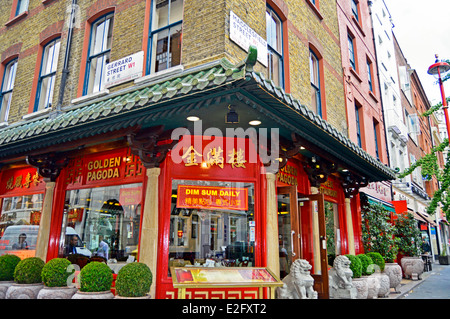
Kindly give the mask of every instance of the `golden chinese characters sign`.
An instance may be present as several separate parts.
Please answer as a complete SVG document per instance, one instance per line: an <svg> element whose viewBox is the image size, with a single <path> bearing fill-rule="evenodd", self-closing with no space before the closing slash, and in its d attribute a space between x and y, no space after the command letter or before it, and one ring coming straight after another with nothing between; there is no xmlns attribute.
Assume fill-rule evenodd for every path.
<svg viewBox="0 0 450 319"><path fill-rule="evenodd" d="M193 289L210 288L222 290L230 288L234 289L239 288L258 288L258 294L255 298L264 298L264 287L269 288L269 293L267 297L273 299L275 298L275 289L284 285L268 268L260 267L224 267L218 268L212 267L205 267L201 268L195 267L183 268L185 267L170 267L173 281L173 287L178 289L178 299L185 299L187 294L186 289ZM197 292L201 293L201 290Z"/></svg>
<svg viewBox="0 0 450 319"><path fill-rule="evenodd" d="M209 186L178 185L177 204L177 208L209 209L219 209L240 210L244 211L248 210L248 189L244 188L217 187Z"/></svg>
<svg viewBox="0 0 450 319"><path fill-rule="evenodd" d="M244 150L240 148L238 149L233 148L226 155L221 146L211 147L203 155L192 146L190 147L183 151L183 155L181 157L186 167L192 166L196 166L200 164L210 167L215 165L223 169L225 164L230 164L232 168L246 168L245 163L246 163Z"/></svg>
<svg viewBox="0 0 450 319"><path fill-rule="evenodd" d="M337 192L334 188L334 181L332 180L327 180L326 182L322 183L319 189L319 193L335 198L339 197Z"/></svg>
<svg viewBox="0 0 450 319"><path fill-rule="evenodd" d="M122 148L114 150L96 153L84 156L77 157L70 160L66 168L66 183L69 190L84 185L101 185L128 182L141 181L144 175L144 169L138 157L132 154L129 148Z"/></svg>
<svg viewBox="0 0 450 319"><path fill-rule="evenodd" d="M295 186L299 185L298 184L298 169L289 163L282 168L281 168L277 174L277 181L280 182L290 185Z"/></svg>
<svg viewBox="0 0 450 319"><path fill-rule="evenodd" d="M237 267L223 268L210 268L206 267L202 268L187 268L175 267L171 269L172 274L172 278L174 278L174 284L190 284L194 286L200 284L205 283L212 286L215 284L228 284L241 285L246 284L250 285L254 284L258 285L262 283L278 283L278 279L270 272L265 268L241 268Z"/></svg>

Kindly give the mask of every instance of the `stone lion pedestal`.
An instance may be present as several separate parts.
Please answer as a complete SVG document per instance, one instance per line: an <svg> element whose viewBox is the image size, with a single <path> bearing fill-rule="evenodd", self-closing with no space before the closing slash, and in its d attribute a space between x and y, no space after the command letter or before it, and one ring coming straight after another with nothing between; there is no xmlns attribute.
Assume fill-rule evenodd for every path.
<svg viewBox="0 0 450 319"><path fill-rule="evenodd" d="M281 281L284 283L283 287L277 288L277 295L278 299L317 299L318 295L316 291L313 290L314 280L310 273L311 266L307 260L301 259L296 259L293 263L290 269L290 273Z"/></svg>
<svg viewBox="0 0 450 319"><path fill-rule="evenodd" d="M356 299L357 295L357 290L352 281L352 277L353 273L350 267L351 262L345 255L341 255L336 257L334 261L333 266L329 273L329 293L331 299Z"/></svg>
<svg viewBox="0 0 450 319"><path fill-rule="evenodd" d="M385 266L384 273L389 277L390 287L390 288L394 288L394 292L399 293L400 291L400 286L402 278L402 271L401 266L397 263L386 263Z"/></svg>

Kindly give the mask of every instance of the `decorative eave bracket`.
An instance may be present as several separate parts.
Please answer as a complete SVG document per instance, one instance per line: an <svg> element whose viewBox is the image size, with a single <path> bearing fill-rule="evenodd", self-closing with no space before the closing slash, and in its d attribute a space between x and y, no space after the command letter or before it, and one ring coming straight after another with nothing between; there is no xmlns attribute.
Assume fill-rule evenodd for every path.
<svg viewBox="0 0 450 319"><path fill-rule="evenodd" d="M348 172L349 173L341 173L340 176L341 184L343 188L344 192L345 198L351 198L358 193L360 188L365 187L367 186L369 182L367 178L363 177L360 177Z"/></svg>
<svg viewBox="0 0 450 319"><path fill-rule="evenodd" d="M31 166L37 168L38 174L42 176L46 182L50 181L55 182L59 175L62 169L67 165L69 161L68 157L61 153L52 152L52 153L41 154L37 155L30 155L26 156L26 162Z"/></svg>

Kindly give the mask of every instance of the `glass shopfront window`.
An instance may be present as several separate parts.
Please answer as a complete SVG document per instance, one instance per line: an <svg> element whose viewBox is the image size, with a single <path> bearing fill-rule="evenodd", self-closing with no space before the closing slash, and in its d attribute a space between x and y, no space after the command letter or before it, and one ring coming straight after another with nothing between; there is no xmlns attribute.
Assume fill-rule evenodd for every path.
<svg viewBox="0 0 450 319"><path fill-rule="evenodd" d="M254 195L254 184L245 182L201 181L183 180L172 180L172 193L169 241L169 268L175 266L238 267L255 266L254 244L255 240Z"/></svg>
<svg viewBox="0 0 450 319"><path fill-rule="evenodd" d="M280 268L280 278L282 279L287 276L290 272L290 268L292 264L293 250L292 236L293 236L291 220L290 194L284 194L282 195L277 195L278 205L278 226L279 246Z"/></svg>
<svg viewBox="0 0 450 319"><path fill-rule="evenodd" d="M65 256L72 254L80 254L88 257L97 256L103 257L107 260L112 259L119 261L126 261L130 255L136 257L139 240L139 235L141 211L142 183L131 184L114 186L72 190L66 192L65 206L62 227L59 256Z"/></svg>
<svg viewBox="0 0 450 319"><path fill-rule="evenodd" d="M330 257L331 254L333 261L335 256L341 255L341 246L339 218L338 210L338 206L336 203L325 201L325 218L326 228L327 248L327 252Z"/></svg>
<svg viewBox="0 0 450 319"><path fill-rule="evenodd" d="M21 258L34 257L35 253L40 221L42 210L42 206L44 194L27 195L3 198L0 217L0 255L9 254L15 254Z"/></svg>

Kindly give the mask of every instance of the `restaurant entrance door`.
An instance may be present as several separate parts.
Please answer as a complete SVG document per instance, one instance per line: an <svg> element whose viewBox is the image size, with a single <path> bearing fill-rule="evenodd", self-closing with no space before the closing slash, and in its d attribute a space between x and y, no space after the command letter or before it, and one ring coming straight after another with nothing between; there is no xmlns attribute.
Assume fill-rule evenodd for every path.
<svg viewBox="0 0 450 319"><path fill-rule="evenodd" d="M297 192L297 186L285 186L277 188L278 210L279 255L280 261L280 278L282 279L289 274L292 263L297 259L306 259L312 266L311 273L315 282L314 290L318 292L319 298L326 299L329 297L328 290L328 275L325 213L324 198L322 194L308 195L303 195Z"/></svg>
<svg viewBox="0 0 450 319"><path fill-rule="evenodd" d="M278 215L278 233L280 268L280 279L282 279L288 275L293 261L301 257L300 228L300 224L297 206L297 190L296 186L284 186L282 187L277 187Z"/></svg>
<svg viewBox="0 0 450 319"><path fill-rule="evenodd" d="M311 270L311 274L314 279L314 290L318 292L319 299L329 299L329 288L328 271L327 252L326 227L325 217L324 200L323 194L311 195L303 196L299 195L298 204L298 209L300 213L300 218L302 225L302 232L303 254L305 257L313 266Z"/></svg>

